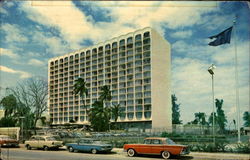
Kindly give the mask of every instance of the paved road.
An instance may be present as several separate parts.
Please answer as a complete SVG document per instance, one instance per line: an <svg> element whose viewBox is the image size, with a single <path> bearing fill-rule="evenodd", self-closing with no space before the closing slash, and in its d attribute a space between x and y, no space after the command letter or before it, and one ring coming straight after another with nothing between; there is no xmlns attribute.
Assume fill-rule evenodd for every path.
<svg viewBox="0 0 250 160"><path fill-rule="evenodd" d="M61 150L57 151L53 151L33 150L29 150L13 148L9 148L9 159L8 156L8 150L6 149L2 149L2 159L5 160L127 160L131 158L126 155L126 153L120 153L122 152L116 153L114 152L106 154L96 154L94 155L90 153L71 153L67 151ZM134 157L130 160L150 160L153 158L157 160L162 158L158 156L156 157L149 157L141 156L139 157Z"/></svg>
<svg viewBox="0 0 250 160"><path fill-rule="evenodd" d="M12 148L8 149L6 148L2 148L2 159L5 160L158 160L163 159L159 156L140 156L131 158L126 155L121 149L114 149L115 152L110 153L108 154L96 154L94 155L90 153L68 153L70 152L64 150L54 151L32 150L27 150L24 148ZM173 159L178 159L176 160L185 159L201 159L214 160L218 159L237 160L235 159L244 160L249 160L250 158L248 155L238 154L234 154L212 153L200 153L194 152L187 156L173 157Z"/></svg>

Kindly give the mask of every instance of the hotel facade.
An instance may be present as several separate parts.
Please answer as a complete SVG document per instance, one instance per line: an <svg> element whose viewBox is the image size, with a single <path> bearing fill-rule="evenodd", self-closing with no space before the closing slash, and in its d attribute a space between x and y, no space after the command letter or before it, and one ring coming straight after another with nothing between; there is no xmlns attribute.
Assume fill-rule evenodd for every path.
<svg viewBox="0 0 250 160"><path fill-rule="evenodd" d="M100 86L108 85L112 93L112 101L106 105L119 104L122 113L118 120L124 126L128 128L159 129L166 129L171 131L172 127L172 117L170 87L170 75L171 63L170 44L152 28L147 27L143 29L114 38L90 47L86 48L58 57L50 59L48 63L48 73L49 107L50 119L53 125L61 125L69 123L70 120L74 120L76 124L83 125L89 125L87 114L85 112L84 103L89 110L92 104L98 99L100 92ZM81 97L73 95L73 87L75 80L81 76L86 82L86 86L90 92L87 98L85 96L83 104Z"/></svg>

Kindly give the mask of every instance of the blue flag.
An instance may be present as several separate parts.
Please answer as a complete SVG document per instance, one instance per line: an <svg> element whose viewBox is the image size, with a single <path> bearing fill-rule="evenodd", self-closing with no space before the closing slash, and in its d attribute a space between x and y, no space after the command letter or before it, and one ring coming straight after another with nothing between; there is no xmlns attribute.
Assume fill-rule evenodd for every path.
<svg viewBox="0 0 250 160"><path fill-rule="evenodd" d="M209 37L211 39L216 38L216 39L208 44L208 45L213 46L217 46L223 44L230 43L232 28L234 27L231 27L218 34L213 36Z"/></svg>

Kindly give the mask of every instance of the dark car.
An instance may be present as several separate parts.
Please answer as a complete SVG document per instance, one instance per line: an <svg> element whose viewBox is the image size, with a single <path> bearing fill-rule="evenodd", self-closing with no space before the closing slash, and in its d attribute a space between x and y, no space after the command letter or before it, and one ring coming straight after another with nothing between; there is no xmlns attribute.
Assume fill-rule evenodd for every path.
<svg viewBox="0 0 250 160"><path fill-rule="evenodd" d="M19 146L19 142L17 140L13 139L6 135L0 135L0 146L13 147L18 147Z"/></svg>
<svg viewBox="0 0 250 160"><path fill-rule="evenodd" d="M86 152L90 152L94 154L96 154L98 152L109 152L113 149L112 145L108 144L106 144L103 142L102 141L88 138L82 138L84 139L80 139L76 142L78 143L68 143L65 145L69 151L69 152L80 151Z"/></svg>

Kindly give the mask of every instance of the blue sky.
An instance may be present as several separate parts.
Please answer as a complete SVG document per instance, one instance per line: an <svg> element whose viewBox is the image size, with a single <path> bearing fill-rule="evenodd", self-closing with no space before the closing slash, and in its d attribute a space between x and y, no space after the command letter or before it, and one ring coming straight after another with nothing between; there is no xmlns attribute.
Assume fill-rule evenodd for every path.
<svg viewBox="0 0 250 160"><path fill-rule="evenodd" d="M47 79L47 65L48 59L57 56L63 55L69 52L77 50L135 30L149 26L157 30L167 40L171 43L172 48L171 53L172 61L172 78L171 92L176 95L181 106L181 118L185 123L194 119L193 113L198 112L204 112L208 115L212 112L211 93L211 77L206 69L213 63L217 66L215 73L215 97L224 100L224 109L229 122L236 118L235 103L234 50L234 40L236 39L238 58L240 101L241 116L244 111L249 111L249 59L250 11L248 2L159 2L155 1L139 2L134 2L130 1L124 2L107 1L103 2L99 1L91 2L77 1L73 2L67 1L43 2L36 1L12 2L1 2L0 12L1 16L1 26L0 35L1 39L0 48L0 75L1 97L5 96L5 87L13 87L27 78L36 77L42 77ZM236 38L232 38L231 43L215 47L206 45L211 41L208 37L218 33L231 26L235 15L237 15L236 32Z"/></svg>

